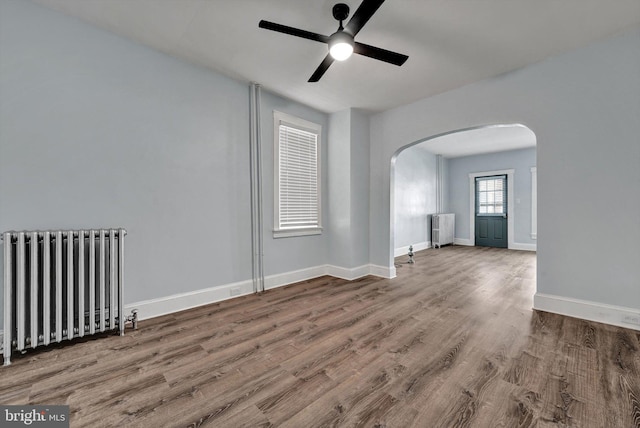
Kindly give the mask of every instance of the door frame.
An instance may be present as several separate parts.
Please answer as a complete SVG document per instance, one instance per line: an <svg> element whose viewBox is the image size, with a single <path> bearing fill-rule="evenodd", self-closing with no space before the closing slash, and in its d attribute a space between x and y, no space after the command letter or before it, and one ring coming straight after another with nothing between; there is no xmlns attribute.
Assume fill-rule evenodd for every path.
<svg viewBox="0 0 640 428"><path fill-rule="evenodd" d="M470 217L470 244L475 247L475 210L476 202L475 179L479 177L499 175L507 175L507 221L508 249L514 249L514 177L515 169L506 169L504 170L487 171L481 172L469 173Z"/></svg>

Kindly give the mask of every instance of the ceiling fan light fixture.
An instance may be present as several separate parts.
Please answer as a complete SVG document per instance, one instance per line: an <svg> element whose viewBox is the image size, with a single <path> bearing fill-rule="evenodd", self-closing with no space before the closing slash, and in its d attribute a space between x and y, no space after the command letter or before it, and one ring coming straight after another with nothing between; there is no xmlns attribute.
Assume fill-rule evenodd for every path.
<svg viewBox="0 0 640 428"><path fill-rule="evenodd" d="M349 16L349 6L344 3L338 3L333 6L332 12L333 16L339 23L338 30L330 36L320 34L268 21L262 20L257 25L261 28L310 40L328 44L329 52L310 77L308 82L318 82L334 61L344 61L354 53L388 63L400 66L407 60L408 56L373 46L355 42L354 38L382 4L386 0L363 0L345 27L343 23Z"/></svg>
<svg viewBox="0 0 640 428"><path fill-rule="evenodd" d="M329 51L331 55L335 60L339 61L343 61L347 59L352 55L354 48L354 44L353 37L342 31L334 33L330 38L329 45Z"/></svg>

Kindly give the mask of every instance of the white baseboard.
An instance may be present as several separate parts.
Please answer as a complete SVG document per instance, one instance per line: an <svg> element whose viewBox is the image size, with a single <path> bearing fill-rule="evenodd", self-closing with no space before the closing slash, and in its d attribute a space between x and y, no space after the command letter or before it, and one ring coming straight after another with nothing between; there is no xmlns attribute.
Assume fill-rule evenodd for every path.
<svg viewBox="0 0 640 428"><path fill-rule="evenodd" d="M248 280L239 282L183 293L133 303L124 305L124 311L126 315L133 309L137 309L138 313L138 319L142 320L156 317L216 302L243 295L251 294L253 291L253 280Z"/></svg>
<svg viewBox="0 0 640 428"><path fill-rule="evenodd" d="M534 297L534 309L568 316L581 319L598 322L640 331L640 309L630 308L583 300L541 293L537 293Z"/></svg>
<svg viewBox="0 0 640 428"><path fill-rule="evenodd" d="M425 242L421 242L414 244L413 245L413 250L414 252L419 251L430 248L431 244L430 240ZM394 251L394 257L403 256L403 255L407 255L409 250L409 246L404 246L402 247L396 248Z"/></svg>
<svg viewBox="0 0 640 428"><path fill-rule="evenodd" d="M335 277L351 281L362 277L371 274L370 269L370 265L365 265L354 268L346 268L330 265L326 265L326 274Z"/></svg>
<svg viewBox="0 0 640 428"><path fill-rule="evenodd" d="M326 275L326 267L323 265L314 267L267 276L264 279L265 285L265 289L270 289L279 287L294 283L311 279Z"/></svg>
<svg viewBox="0 0 640 428"><path fill-rule="evenodd" d="M513 243L511 248L509 248L513 250L530 251L537 251L537 245L535 244L515 243Z"/></svg>
<svg viewBox="0 0 640 428"><path fill-rule="evenodd" d="M248 280L239 282L183 293L127 304L123 307L126 315L133 309L138 310L138 319L143 320L197 307L253 293L253 280ZM353 280L368 275L372 275L390 279L396 276L395 267L384 267L370 264L352 268L346 268L329 265L323 265L269 276L265 276L265 289L271 289L306 280L328 275L348 280Z"/></svg>
<svg viewBox="0 0 640 428"><path fill-rule="evenodd" d="M531 251L537 251L537 244L513 243L510 249L514 250ZM454 244L464 246L474 246L474 242L470 239L454 238Z"/></svg>
<svg viewBox="0 0 640 428"><path fill-rule="evenodd" d="M369 272L371 275L378 276L383 278L392 279L396 277L396 270L395 266L389 267L369 264Z"/></svg>
<svg viewBox="0 0 640 428"><path fill-rule="evenodd" d="M474 246L474 243L469 239L458 238L454 238L454 243L455 245L468 246Z"/></svg>

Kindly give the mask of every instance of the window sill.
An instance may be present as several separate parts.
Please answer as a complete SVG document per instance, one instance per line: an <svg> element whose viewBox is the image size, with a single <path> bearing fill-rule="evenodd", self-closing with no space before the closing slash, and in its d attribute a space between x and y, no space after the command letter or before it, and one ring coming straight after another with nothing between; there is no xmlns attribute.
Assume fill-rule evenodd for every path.
<svg viewBox="0 0 640 428"><path fill-rule="evenodd" d="M290 237L305 236L318 235L322 234L322 228L315 228L311 229L295 229L273 230L273 238L285 238Z"/></svg>

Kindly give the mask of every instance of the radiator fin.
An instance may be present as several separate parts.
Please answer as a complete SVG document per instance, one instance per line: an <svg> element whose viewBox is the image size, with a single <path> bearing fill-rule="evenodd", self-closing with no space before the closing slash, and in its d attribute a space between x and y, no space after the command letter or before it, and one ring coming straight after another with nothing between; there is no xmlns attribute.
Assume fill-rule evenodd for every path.
<svg viewBox="0 0 640 428"><path fill-rule="evenodd" d="M12 350L23 351L27 349L113 330L124 333L123 297L124 239L127 232L123 229L93 229L95 230L35 231L5 232L2 236L4 243L4 325L3 348L4 364L9 365Z"/></svg>
<svg viewBox="0 0 640 428"><path fill-rule="evenodd" d="M454 243L455 217L455 214L450 213L448 214L434 214L432 217L432 247L438 248L445 245Z"/></svg>

